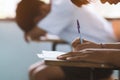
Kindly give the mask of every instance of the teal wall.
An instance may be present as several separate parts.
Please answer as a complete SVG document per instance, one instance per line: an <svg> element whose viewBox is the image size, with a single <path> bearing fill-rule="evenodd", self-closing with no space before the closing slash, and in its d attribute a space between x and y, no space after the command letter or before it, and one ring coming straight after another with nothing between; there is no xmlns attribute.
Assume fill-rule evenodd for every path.
<svg viewBox="0 0 120 80"><path fill-rule="evenodd" d="M53 44L49 42L47 43L37 43L33 42L29 44L25 42L23 38L23 34L22 32L15 23L16 22L8 22L0 21L0 80L28 80L28 69L30 65L38 61L40 61L40 60L36 55L37 53L41 53L42 50L51 50L51 44Z"/></svg>

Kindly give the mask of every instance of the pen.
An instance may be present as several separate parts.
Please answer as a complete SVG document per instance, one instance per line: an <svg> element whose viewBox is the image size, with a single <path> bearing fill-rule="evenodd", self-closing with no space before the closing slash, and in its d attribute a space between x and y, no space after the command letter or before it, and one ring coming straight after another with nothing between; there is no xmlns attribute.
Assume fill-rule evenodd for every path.
<svg viewBox="0 0 120 80"><path fill-rule="evenodd" d="M79 21L77 19L77 26L78 32L80 36L80 43L82 44L83 43L82 36L81 34Z"/></svg>

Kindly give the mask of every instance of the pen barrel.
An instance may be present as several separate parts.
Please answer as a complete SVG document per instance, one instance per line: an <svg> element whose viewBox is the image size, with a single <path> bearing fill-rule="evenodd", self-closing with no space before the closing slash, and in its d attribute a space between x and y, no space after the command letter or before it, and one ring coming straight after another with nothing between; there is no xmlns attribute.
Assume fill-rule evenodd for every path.
<svg viewBox="0 0 120 80"><path fill-rule="evenodd" d="M83 42L81 32L80 35L80 42L82 45Z"/></svg>

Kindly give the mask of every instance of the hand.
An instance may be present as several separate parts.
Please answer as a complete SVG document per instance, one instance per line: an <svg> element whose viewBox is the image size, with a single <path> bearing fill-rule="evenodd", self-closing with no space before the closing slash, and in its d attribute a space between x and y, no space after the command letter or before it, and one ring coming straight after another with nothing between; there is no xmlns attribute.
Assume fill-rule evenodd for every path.
<svg viewBox="0 0 120 80"><path fill-rule="evenodd" d="M120 0L101 0L102 3L106 3L107 2L111 4L118 4L116 3L120 2Z"/></svg>
<svg viewBox="0 0 120 80"><path fill-rule="evenodd" d="M82 44L81 45L80 40L81 39L77 38L72 42L73 51L79 51L86 48L93 48L97 49L100 48L113 49L120 49L120 42L113 43L105 44L96 44L96 43L85 40L84 39Z"/></svg>
<svg viewBox="0 0 120 80"><path fill-rule="evenodd" d="M30 31L27 33L26 32L24 39L25 37L26 42L29 42L30 40L35 41L40 41L40 37L45 36L46 35L46 31L43 30L37 27L36 27Z"/></svg>
<svg viewBox="0 0 120 80"><path fill-rule="evenodd" d="M99 44L96 44L96 43L85 40L84 39L82 44L81 45L80 40L81 39L77 38L72 42L73 51L79 51L86 48L99 48L103 47Z"/></svg>
<svg viewBox="0 0 120 80"><path fill-rule="evenodd" d="M120 66L119 60L120 60L119 56L120 56L119 52L120 54L120 50L116 49L96 49L98 50L94 49L85 49L87 50L83 50L79 52L69 52L69 53L56 57L59 59L71 61L83 61L87 62L100 63L106 63L118 66Z"/></svg>
<svg viewBox="0 0 120 80"><path fill-rule="evenodd" d="M82 7L80 6L85 5L89 3L89 1L87 0L71 0L73 4L74 4L79 7Z"/></svg>

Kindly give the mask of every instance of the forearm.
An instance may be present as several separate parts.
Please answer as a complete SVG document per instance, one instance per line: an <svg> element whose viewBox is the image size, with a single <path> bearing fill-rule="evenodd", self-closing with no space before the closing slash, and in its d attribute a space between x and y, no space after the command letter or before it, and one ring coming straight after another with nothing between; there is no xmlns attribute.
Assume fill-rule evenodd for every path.
<svg viewBox="0 0 120 80"><path fill-rule="evenodd" d="M113 30L118 41L120 41L120 20L112 20L112 22Z"/></svg>
<svg viewBox="0 0 120 80"><path fill-rule="evenodd" d="M104 48L115 49L120 49L120 42L115 43L107 44L102 44L103 49Z"/></svg>
<svg viewBox="0 0 120 80"><path fill-rule="evenodd" d="M110 64L114 65L118 67L120 67L120 51L115 51L113 52L109 52L112 53L108 55L108 59L110 63Z"/></svg>

